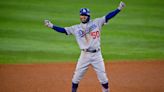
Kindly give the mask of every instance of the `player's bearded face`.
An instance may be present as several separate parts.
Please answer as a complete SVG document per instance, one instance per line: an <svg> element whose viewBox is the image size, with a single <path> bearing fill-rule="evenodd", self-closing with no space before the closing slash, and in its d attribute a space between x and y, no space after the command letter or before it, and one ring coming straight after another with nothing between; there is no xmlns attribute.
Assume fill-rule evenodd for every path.
<svg viewBox="0 0 164 92"><path fill-rule="evenodd" d="M82 23L85 23L87 20L88 16L82 15L80 15L80 19Z"/></svg>

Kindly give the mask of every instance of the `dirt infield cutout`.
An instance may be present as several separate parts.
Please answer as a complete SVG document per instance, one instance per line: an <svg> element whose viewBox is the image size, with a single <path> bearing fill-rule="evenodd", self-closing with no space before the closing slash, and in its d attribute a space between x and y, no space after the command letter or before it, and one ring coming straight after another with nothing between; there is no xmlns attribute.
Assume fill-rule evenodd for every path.
<svg viewBox="0 0 164 92"><path fill-rule="evenodd" d="M4 64L6 65L1 64L0 67L0 92L71 92L71 80L75 67L76 63L55 63L51 64ZM164 62L162 61L147 61L143 62L139 61L140 62L118 62L106 63L106 70L109 80L109 81L111 92L164 92ZM96 74L92 68L92 66L90 66L87 72L84 76L84 77L81 81L79 87L78 92L101 92L101 87L96 75Z"/></svg>

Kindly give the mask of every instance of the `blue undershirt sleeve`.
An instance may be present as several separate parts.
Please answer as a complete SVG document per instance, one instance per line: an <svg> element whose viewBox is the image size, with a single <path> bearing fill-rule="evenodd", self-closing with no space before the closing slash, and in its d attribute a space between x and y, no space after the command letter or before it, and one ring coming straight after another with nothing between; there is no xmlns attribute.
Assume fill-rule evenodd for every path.
<svg viewBox="0 0 164 92"><path fill-rule="evenodd" d="M52 29L56 30L58 32L67 34L66 30L64 28L53 25L53 28Z"/></svg>
<svg viewBox="0 0 164 92"><path fill-rule="evenodd" d="M105 16L105 21L108 22L108 20L109 20L114 17L114 16L120 12L120 10L118 9L115 10L109 13Z"/></svg>

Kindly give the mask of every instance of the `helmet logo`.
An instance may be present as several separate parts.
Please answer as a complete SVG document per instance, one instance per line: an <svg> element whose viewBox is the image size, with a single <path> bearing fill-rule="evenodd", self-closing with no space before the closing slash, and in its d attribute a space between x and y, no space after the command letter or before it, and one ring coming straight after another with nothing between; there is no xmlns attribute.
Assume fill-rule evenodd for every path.
<svg viewBox="0 0 164 92"><path fill-rule="evenodd" d="M86 12L85 8L84 10L83 8L83 12Z"/></svg>

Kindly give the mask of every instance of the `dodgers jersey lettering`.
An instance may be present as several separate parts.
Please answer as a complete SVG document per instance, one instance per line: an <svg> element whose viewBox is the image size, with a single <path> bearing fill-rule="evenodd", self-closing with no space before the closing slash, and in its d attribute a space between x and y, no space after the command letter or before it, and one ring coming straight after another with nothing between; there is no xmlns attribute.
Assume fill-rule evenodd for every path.
<svg viewBox="0 0 164 92"><path fill-rule="evenodd" d="M73 34L75 37L80 48L81 49L95 49L100 48L100 34L102 26L106 23L105 20L105 16L103 17L94 19L93 21L89 21L88 23L84 24L82 23L68 27L65 27L65 29L68 35L69 35Z"/></svg>

